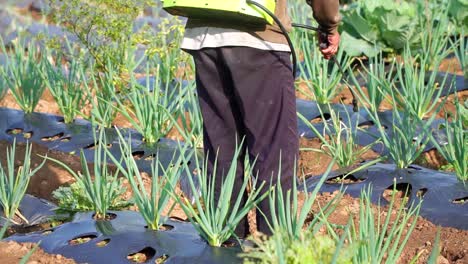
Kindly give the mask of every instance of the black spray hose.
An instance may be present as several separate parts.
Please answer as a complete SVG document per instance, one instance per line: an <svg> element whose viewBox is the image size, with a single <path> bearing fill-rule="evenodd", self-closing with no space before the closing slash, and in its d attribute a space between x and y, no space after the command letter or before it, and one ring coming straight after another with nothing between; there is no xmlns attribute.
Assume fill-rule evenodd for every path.
<svg viewBox="0 0 468 264"><path fill-rule="evenodd" d="M327 34L322 33L318 27L315 27L308 25L293 23L292 25L293 27L315 31L320 34L324 34L323 35L322 37L327 38ZM350 86L349 89L352 95L352 98L353 112L358 112L359 110L357 98L353 90L352 90ZM339 70L343 77L345 76L345 72L344 69L341 64L337 59L335 55L331 57L332 60L337 66ZM321 43L320 46L322 48L326 48L328 44L324 43Z"/></svg>
<svg viewBox="0 0 468 264"><path fill-rule="evenodd" d="M295 50L294 45L291 40L287 31L282 23L275 14L265 7L257 2L252 0L246 0L247 4L253 5L259 8L269 15L275 22L279 27L286 38L287 42L290 47L292 56L293 72L293 76L296 80L297 64L297 55ZM325 33L321 32L319 28L307 25L294 23L292 25L293 27L305 29L315 31L326 36L328 36ZM353 97L353 102L352 100L353 108L354 113L359 111L356 96L350 86L349 88ZM334 55L332 59L339 69L339 70L343 77L345 76L344 70L339 62ZM326 48L325 43L320 44L322 48Z"/></svg>

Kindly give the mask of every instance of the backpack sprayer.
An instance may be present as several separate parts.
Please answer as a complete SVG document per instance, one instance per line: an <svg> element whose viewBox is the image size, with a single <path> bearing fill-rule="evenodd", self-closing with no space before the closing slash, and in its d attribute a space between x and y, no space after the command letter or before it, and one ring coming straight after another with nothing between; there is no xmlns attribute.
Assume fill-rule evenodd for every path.
<svg viewBox="0 0 468 264"><path fill-rule="evenodd" d="M235 21L241 23L245 23L265 25L271 25L276 22L285 36L291 49L293 68L293 74L296 78L297 64L297 57L294 46L284 26L279 19L275 16L276 0L226 0L222 1L218 0L163 0L163 9L169 13L176 16L181 16L189 18L197 18L218 20L224 20ZM324 40L328 36L317 28L307 25L292 23L293 27L306 29L315 31L320 34L324 34ZM354 93L350 88L353 98L353 111L357 113L358 107L356 97ZM332 59L337 66L342 75L345 76L344 70L334 55ZM327 44L323 43L319 46L326 49Z"/></svg>

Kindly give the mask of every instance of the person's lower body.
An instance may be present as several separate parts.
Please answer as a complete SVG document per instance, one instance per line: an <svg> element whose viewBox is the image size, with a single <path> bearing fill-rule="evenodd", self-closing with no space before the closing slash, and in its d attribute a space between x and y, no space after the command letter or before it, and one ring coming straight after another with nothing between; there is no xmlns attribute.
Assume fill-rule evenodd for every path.
<svg viewBox="0 0 468 264"><path fill-rule="evenodd" d="M204 122L204 148L205 154L208 158L208 173L213 174L213 166L217 160L217 166L215 176L220 177L220 172L227 171L231 165L236 148L243 141L244 152L237 160L237 176L234 194L240 189L243 182L245 153L247 152L251 162L255 161L253 171L259 182L265 181L267 186L262 190L266 191L271 182L276 183L280 172L282 185L284 190L288 189L291 185L294 174L299 147L298 140L295 91L294 82L290 60L290 53L286 52L267 51L246 47L221 47L219 48L210 48L194 51L187 51L193 56L196 68L196 80L198 96ZM257 211L257 230L263 233L271 234L267 221L271 213L267 198L257 206L267 218ZM236 228L236 234L241 237L245 237L248 233L248 224L246 219Z"/></svg>

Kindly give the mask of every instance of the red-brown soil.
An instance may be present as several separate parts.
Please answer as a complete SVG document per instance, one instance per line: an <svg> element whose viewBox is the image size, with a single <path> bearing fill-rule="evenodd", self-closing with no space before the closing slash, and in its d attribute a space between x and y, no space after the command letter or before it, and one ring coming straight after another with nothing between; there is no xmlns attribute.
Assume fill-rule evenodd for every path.
<svg viewBox="0 0 468 264"><path fill-rule="evenodd" d="M35 246L35 244L27 243L5 242L0 242L0 259L2 264L16 264L20 262L24 256L30 252ZM29 264L73 264L77 262L66 258L60 255L52 255L44 252L41 248L37 248L37 249L32 255L26 263Z"/></svg>

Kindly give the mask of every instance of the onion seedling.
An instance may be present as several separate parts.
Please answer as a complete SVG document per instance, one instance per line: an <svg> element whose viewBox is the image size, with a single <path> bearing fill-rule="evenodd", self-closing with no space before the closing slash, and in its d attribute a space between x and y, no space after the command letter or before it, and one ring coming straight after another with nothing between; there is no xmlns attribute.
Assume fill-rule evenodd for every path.
<svg viewBox="0 0 468 264"><path fill-rule="evenodd" d="M123 99L116 99L117 104L116 108L132 125L137 131L141 133L145 142L150 145L157 143L159 139L167 135L174 125L171 121L171 116L175 115L179 106L179 101L178 94L180 87L180 83L176 83L176 87L170 87L170 83L163 84L161 78L159 65L158 64L155 78L154 91L150 91L149 70L147 66L146 87L138 84L133 74L131 75L130 88L128 94ZM130 105L126 105L127 99ZM163 89L159 90L161 86Z"/></svg>
<svg viewBox="0 0 468 264"><path fill-rule="evenodd" d="M351 73L349 74L351 82L354 86L355 92L361 99L363 104L367 107L374 111L379 111L381 105L384 101L387 95L387 90L383 87L389 87L394 81L395 77L393 73L396 64L394 59L387 70L385 62L382 52L380 54L370 59L370 63L368 67L363 66L364 73L360 76L364 78L366 85L366 89L361 87L356 77Z"/></svg>
<svg viewBox="0 0 468 264"><path fill-rule="evenodd" d="M181 206L183 210L197 231L209 245L219 247L230 238L235 235L235 230L237 226L253 207L268 195L268 192L262 192L265 182L258 184L256 177L253 177L253 165L245 170L243 179L237 179L236 175L237 167L237 160L243 148L238 147L234 153L233 160L230 167L223 178L212 177L207 170L207 161L201 166L198 156L195 155L196 168L202 168L193 173L187 164L187 160L185 157L183 162L194 197L194 204L186 201L172 192L173 197ZM242 180L240 189L234 193L234 185L237 180ZM217 163L214 163L213 175L216 175ZM247 187L250 183L251 189L247 195ZM200 185L200 190L195 184L196 181ZM220 186L218 193L216 186Z"/></svg>
<svg viewBox="0 0 468 264"><path fill-rule="evenodd" d="M466 41L466 35L464 29L462 26L461 31L457 41L453 41L451 38L450 41L451 45L458 60L460 64L466 80L467 77L468 79L468 61L467 57L468 53L468 44Z"/></svg>
<svg viewBox="0 0 468 264"><path fill-rule="evenodd" d="M123 163L115 158L110 152L109 156L120 172L130 183L133 193L133 199L138 207L140 213L147 223L149 229L154 230L159 230L164 223L162 215L168 204L171 198L172 186L175 186L180 176L182 168L181 161L186 154L185 148L180 148L181 152L177 152L179 158L173 158L171 165L167 168L162 168L162 165L159 161L159 155L157 155L151 166L152 170L152 174L151 189L149 193L145 190L143 179L141 175L142 174L135 159L132 154L131 138L125 139L118 129L120 150L123 155Z"/></svg>
<svg viewBox="0 0 468 264"><path fill-rule="evenodd" d="M91 100L92 106L90 120L93 124L96 124L102 127L110 128L117 114L117 109L114 101L117 96L115 81L116 73L111 66L107 66L107 71L98 76L94 74L90 74L90 81L83 71L82 73L82 78L88 98L96 98Z"/></svg>
<svg viewBox="0 0 468 264"><path fill-rule="evenodd" d="M180 99L182 100L181 105L184 105L184 107L179 109L181 110L178 116L180 119L181 127L175 118L172 118L172 122L178 131L184 139L185 143L190 144L195 147L202 148L203 140L203 120L200 107L198 102L198 98L196 92L195 82L191 81L188 86L184 88L185 92L183 97Z"/></svg>
<svg viewBox="0 0 468 264"><path fill-rule="evenodd" d="M439 82L438 78L439 74L437 71L431 71L427 77L426 68L430 66L430 62L428 57L424 56L419 57L419 65L414 63L409 48L406 48L403 55L404 63L396 64L397 76L395 85L383 86L393 91L386 91L389 93L395 92L398 96L394 96L398 107L404 109L409 109L416 113L417 117L420 119L426 118L431 112L437 108L438 100L440 97L444 87L447 82L448 74ZM437 66L440 61L436 61L435 69L439 68Z"/></svg>
<svg viewBox="0 0 468 264"><path fill-rule="evenodd" d="M379 132L381 141L388 151L391 158L396 164L399 169L407 168L409 166L420 156L429 142L432 130L431 125L435 117L435 114L431 119L424 121L420 120L416 115L410 112L402 113L394 109L393 114L392 125L391 127L387 127L382 124L381 119L378 112L370 112L369 116L373 121Z"/></svg>
<svg viewBox="0 0 468 264"><path fill-rule="evenodd" d="M14 47L14 53L8 57L6 66L4 68L0 68L1 78L5 79L7 84L11 91L12 95L22 110L26 113L32 113L37 105L45 89L44 74L44 56L37 53L34 43L29 43L26 53L25 48L19 41ZM6 54L5 48L2 53Z"/></svg>
<svg viewBox="0 0 468 264"><path fill-rule="evenodd" d="M433 8L427 15L419 16L419 22L423 27L419 35L420 40L419 42L420 46L417 52L421 57L424 62L420 65L424 70L428 70L432 69L437 72L439 62L446 58L451 52L449 48L450 34L447 32L450 27L450 23L448 14L449 12L449 4L441 5L437 8Z"/></svg>
<svg viewBox="0 0 468 264"><path fill-rule="evenodd" d="M445 122L445 131L447 138L446 137L447 142L443 144L439 143L432 137L432 141L442 155L453 167L458 178L465 183L468 179L468 131L463 123L463 115L468 115L468 111L457 99L456 104L456 116L452 117L452 121L449 121L447 115Z"/></svg>
<svg viewBox="0 0 468 264"><path fill-rule="evenodd" d="M306 78L312 78L309 80L305 80L309 91L305 94L313 94L314 100L321 104L329 103L339 92L344 86L340 86L339 82L343 77L338 65L332 61L326 60L323 58L318 49L311 45L315 40L310 33L306 32L302 34L303 39L301 42L305 63L304 65L300 64L300 69ZM344 54L343 50L341 48L335 58L346 68L350 62L350 58Z"/></svg>
<svg viewBox="0 0 468 264"><path fill-rule="evenodd" d="M122 187L118 178L119 171L117 170L112 174L107 164L108 153L105 149L107 145L104 129L100 129L99 138L95 140L94 162L92 174L83 151L82 149L80 152L80 157L82 172L75 172L67 165L60 161L50 158L50 160L60 165L64 168L72 175L83 190L85 195L88 200L93 202L93 209L95 213L95 219L101 220L106 219L107 213L111 205L115 204L114 200L118 200L122 192Z"/></svg>
<svg viewBox="0 0 468 264"><path fill-rule="evenodd" d="M31 178L33 176L40 170L45 163L45 158L42 163L33 170L31 168L31 159L32 147L29 143L26 144L23 163L15 172L16 139L10 149L10 146L7 150L6 169L0 163L0 204L3 209L4 215L7 218L12 222L16 224L12 219L16 213L23 221L27 222L18 210L20 203L24 196Z"/></svg>
<svg viewBox="0 0 468 264"><path fill-rule="evenodd" d="M296 177L293 177L292 189L284 191L280 181L281 175L279 174L276 186L271 188L269 195L269 203L271 210L271 215L272 223L269 223L271 229L273 233L278 232L283 232L288 235L289 239L300 239L305 227L306 220L316 200L318 192L327 178L335 162L336 161L332 161L312 192L309 195L308 190L304 190L304 201L301 208L299 206L298 199L299 195ZM323 214L328 216L335 210L334 203L341 198L339 194L329 202L322 208ZM308 224L307 230L313 229L313 234L315 234L321 226L317 225L319 218L315 218L312 222ZM305 179L304 177L304 186L306 189Z"/></svg>
<svg viewBox="0 0 468 264"><path fill-rule="evenodd" d="M323 132L319 132L311 122L305 118L302 114L298 113L299 118L315 133L322 143L320 149L310 148L304 148L301 150L312 151L324 154L334 159L340 168L344 168L349 167L359 162L360 162L362 156L374 146L381 142L377 139L375 142L363 147L356 143L357 139L356 134L359 128L357 122L355 126L348 124L341 120L339 112L338 113L328 105L330 117L330 122L327 121L322 110L320 109L321 116L324 121L323 122L324 127ZM369 166L381 160L379 159L367 164L364 166ZM348 113L348 120L351 120Z"/></svg>
<svg viewBox="0 0 468 264"><path fill-rule="evenodd" d="M87 102L86 94L81 87L84 74L83 66L80 62L74 61L71 62L69 68L64 72L65 69L53 65L50 61L46 61L45 66L46 77L46 82L53 97L64 117L64 122L69 123L73 122L76 116L79 115ZM56 61L61 62L60 56Z"/></svg>
<svg viewBox="0 0 468 264"><path fill-rule="evenodd" d="M353 258L353 263L370 263L374 264L383 263L397 263L415 227L417 222L421 204L412 205L407 209L404 202L395 211L396 190L395 186L386 217L384 219L380 206L377 207L377 211L373 208L370 196L373 188L370 185L367 190L363 190L361 193L359 216L359 223L353 224L353 228L349 232L350 247L357 246L356 253Z"/></svg>

